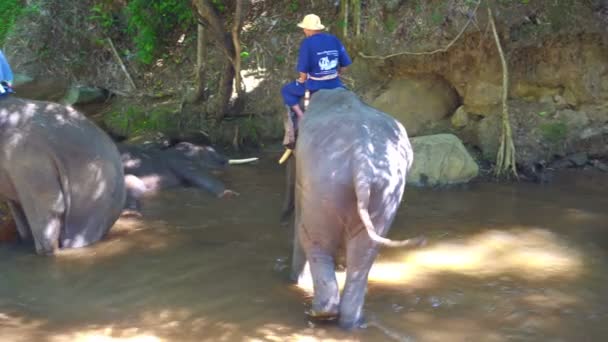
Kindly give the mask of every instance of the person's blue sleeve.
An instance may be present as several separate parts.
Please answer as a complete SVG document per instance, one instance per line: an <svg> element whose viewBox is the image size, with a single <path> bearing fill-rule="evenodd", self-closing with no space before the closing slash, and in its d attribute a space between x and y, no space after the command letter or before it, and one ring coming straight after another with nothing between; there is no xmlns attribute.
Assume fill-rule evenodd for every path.
<svg viewBox="0 0 608 342"><path fill-rule="evenodd" d="M345 48L341 42L339 42L340 49L339 50L339 63L340 67L346 67L353 63L352 62Z"/></svg>
<svg viewBox="0 0 608 342"><path fill-rule="evenodd" d="M307 43L308 40L304 39L300 45L298 61L296 70L297 72L308 73L310 69L309 56L309 47Z"/></svg>
<svg viewBox="0 0 608 342"><path fill-rule="evenodd" d="M9 64L8 63L2 51L0 51L0 80L5 81L11 82L12 84L13 78L13 74Z"/></svg>

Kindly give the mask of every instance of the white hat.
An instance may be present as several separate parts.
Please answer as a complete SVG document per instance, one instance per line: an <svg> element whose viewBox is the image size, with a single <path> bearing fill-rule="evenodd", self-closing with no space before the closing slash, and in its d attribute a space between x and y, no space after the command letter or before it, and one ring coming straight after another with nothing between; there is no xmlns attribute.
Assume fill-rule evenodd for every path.
<svg viewBox="0 0 608 342"><path fill-rule="evenodd" d="M305 16L301 22L297 24L297 26L304 29L315 30L322 30L326 27L325 26L321 24L321 20L320 20L319 16L318 16L314 14L309 14Z"/></svg>

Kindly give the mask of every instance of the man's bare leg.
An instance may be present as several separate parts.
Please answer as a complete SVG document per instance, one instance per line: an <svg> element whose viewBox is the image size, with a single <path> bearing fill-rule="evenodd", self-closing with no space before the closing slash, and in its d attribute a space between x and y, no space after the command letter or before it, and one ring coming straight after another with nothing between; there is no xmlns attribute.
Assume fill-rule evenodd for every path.
<svg viewBox="0 0 608 342"><path fill-rule="evenodd" d="M304 114L302 110L299 105L300 104L297 104L291 107L291 108L296 114L299 120L300 119L302 118Z"/></svg>

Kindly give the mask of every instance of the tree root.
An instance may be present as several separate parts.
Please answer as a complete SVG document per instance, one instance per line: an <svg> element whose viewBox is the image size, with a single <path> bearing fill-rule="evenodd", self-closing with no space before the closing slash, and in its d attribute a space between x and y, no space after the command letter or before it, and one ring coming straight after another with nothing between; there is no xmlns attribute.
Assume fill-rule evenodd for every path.
<svg viewBox="0 0 608 342"><path fill-rule="evenodd" d="M515 150L510 122L507 100L508 96L508 82L509 76L507 63L504 54L497 31L492 12L490 6L487 7L488 17L495 40L497 48L501 61L503 73L502 92L502 130L499 149L498 148L495 170L496 177L509 176L509 170L515 178L518 178L516 167L516 163Z"/></svg>

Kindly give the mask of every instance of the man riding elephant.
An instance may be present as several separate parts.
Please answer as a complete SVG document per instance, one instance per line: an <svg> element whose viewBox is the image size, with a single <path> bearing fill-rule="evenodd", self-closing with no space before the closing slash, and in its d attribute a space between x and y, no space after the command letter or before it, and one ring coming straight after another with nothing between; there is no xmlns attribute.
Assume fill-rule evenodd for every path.
<svg viewBox="0 0 608 342"><path fill-rule="evenodd" d="M13 96L0 98L0 195L0 199L7 200L16 223L20 238L26 240L33 238L37 254L53 254L58 248L74 248L86 246L102 239L119 216L124 206L125 198L124 176L120 156L114 143L100 128L74 109L53 103L21 99Z"/></svg>
<svg viewBox="0 0 608 342"><path fill-rule="evenodd" d="M302 118L303 112L299 104L307 89L312 93L321 89L333 89L343 86L340 76L352 62L342 42L335 36L322 31L325 27L318 16L314 14L305 15L304 20L296 25L301 28L306 37L300 44L297 68L299 75L295 82L291 82L285 85L281 91L284 102L288 108L285 120L285 137L283 143L286 147L292 149L295 143L297 132L297 121Z"/></svg>
<svg viewBox="0 0 608 342"><path fill-rule="evenodd" d="M404 190L407 173L413 162L413 152L405 129L396 119L365 104L353 93L343 88L328 90L320 90L312 97L310 105L300 124L298 140L295 151L295 177L287 177L296 183L288 185L288 194L295 194L295 235L291 278L297 281L307 261L313 278L314 297L310 314L314 317L339 317L340 326L350 329L361 323L368 274L380 246L413 246L424 242L423 238L401 241L393 241L384 237L388 232L399 207ZM343 242L346 253L346 281L341 299L335 274L335 255Z"/></svg>
<svg viewBox="0 0 608 342"><path fill-rule="evenodd" d="M13 72L1 49L0 52L0 98L8 95L14 92L12 88L13 76Z"/></svg>

